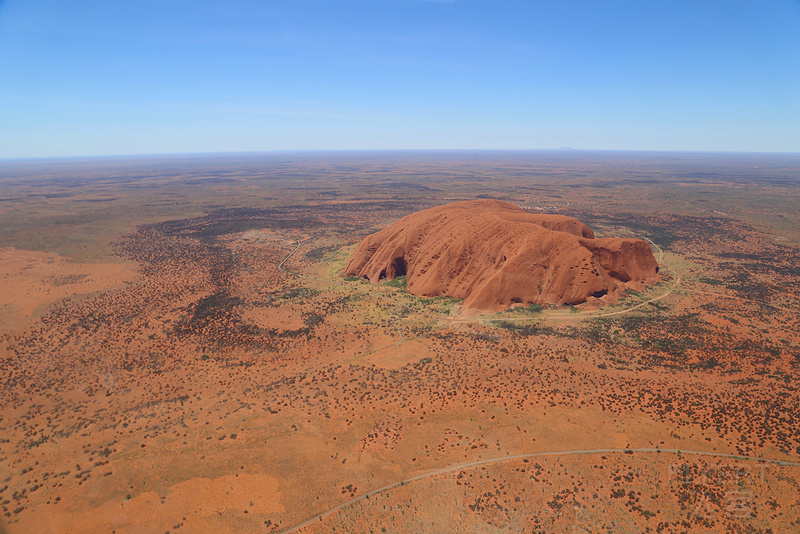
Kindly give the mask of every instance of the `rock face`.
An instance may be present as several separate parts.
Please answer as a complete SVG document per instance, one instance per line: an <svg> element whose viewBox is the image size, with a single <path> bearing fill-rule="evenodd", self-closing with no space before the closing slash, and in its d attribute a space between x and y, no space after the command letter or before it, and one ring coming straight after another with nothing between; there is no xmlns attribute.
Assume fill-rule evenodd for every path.
<svg viewBox="0 0 800 534"><path fill-rule="evenodd" d="M363 240L357 248L345 269L345 274L364 277L373 283L403 275L407 275L407 290L414 295L427 297L444 295L465 299L462 311L465 315L505 309L515 304L580 304L591 298L615 299L618 291L625 288L640 289L646 284L659 280L657 263L647 242L639 239L615 238L595 239L592 230L576 219L561 215L533 214L508 203L496 200L477 200L452 203L411 214Z"/></svg>

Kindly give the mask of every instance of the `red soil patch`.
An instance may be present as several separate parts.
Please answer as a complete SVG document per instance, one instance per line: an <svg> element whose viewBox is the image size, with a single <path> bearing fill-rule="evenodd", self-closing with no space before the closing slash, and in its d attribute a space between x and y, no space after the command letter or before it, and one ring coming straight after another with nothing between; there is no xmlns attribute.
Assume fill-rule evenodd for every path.
<svg viewBox="0 0 800 534"><path fill-rule="evenodd" d="M0 249L0 285L3 289L0 293L0 333L31 324L39 313L55 302L64 298L104 291L134 281L139 275L129 264L115 263L90 264L73 262L68 258L54 254L6 247Z"/></svg>
<svg viewBox="0 0 800 534"><path fill-rule="evenodd" d="M42 514L29 518L32 524L19 524L20 532L61 532L66 533L115 532L119 533L164 532L176 527L176 522L191 532L208 532L231 533L238 531L231 524L235 525L250 515L261 516L285 512L277 480L265 474L228 474L216 479L195 478L172 485L162 494L152 491L139 494L127 500L110 500L99 507L56 515Z"/></svg>

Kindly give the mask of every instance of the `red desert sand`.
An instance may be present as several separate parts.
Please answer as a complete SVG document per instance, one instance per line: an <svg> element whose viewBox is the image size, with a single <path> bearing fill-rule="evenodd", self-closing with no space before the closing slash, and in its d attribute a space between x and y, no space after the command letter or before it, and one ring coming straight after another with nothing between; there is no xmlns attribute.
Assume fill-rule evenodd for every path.
<svg viewBox="0 0 800 534"><path fill-rule="evenodd" d="M620 290L641 288L659 280L657 263L647 242L639 239L621 238L595 238L591 229L576 219L564 215L533 214L511 204L497 200L477 200L452 203L410 214L384 229L367 237L359 244L345 270L346 275L361 276L373 283L403 275L407 275L407 290L414 295L427 297L446 296L465 299L462 312L469 315L485 311L500 311L516 304L547 304L566 305L583 303L592 297L614 299Z"/></svg>

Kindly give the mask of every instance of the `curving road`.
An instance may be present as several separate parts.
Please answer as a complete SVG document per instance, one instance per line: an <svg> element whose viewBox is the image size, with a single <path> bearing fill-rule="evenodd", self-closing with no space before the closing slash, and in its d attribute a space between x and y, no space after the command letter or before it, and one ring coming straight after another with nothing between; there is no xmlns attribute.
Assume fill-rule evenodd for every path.
<svg viewBox="0 0 800 534"><path fill-rule="evenodd" d="M782 466L791 466L800 467L800 462L796 462L762 458L723 453L677 449L643 448L631 448L627 449L587 449L529 453L493 458L458 464L431 471L389 484L362 494L314 516L302 523L279 532L278 534L288 534L296 532L352 504L388 490L419 480L450 472L473 468L478 466L528 458L552 456L599 454L644 453L666 453L699 455L761 462Z"/></svg>
<svg viewBox="0 0 800 534"><path fill-rule="evenodd" d="M350 499L334 507L315 515L302 523L279 532L279 534L288 534L296 532L335 513L344 508L372 496L415 481L459 470L473 468L478 466L521 459L550 456L573 455L639 453L664 453L698 455L768 463L780 466L791 466L800 467L800 462L796 462L713 452L677 449L643 448L631 448L629 449L587 449L528 453L492 458L457 464L427 472L380 487ZM603 313L584 313L572 318L605 317L625 314L662 299L676 291L698 291L696 290L678 289L681 279L674 270L663 262L664 255L662 249L649 239L644 238L656 248L659 254L659 263L675 275L675 283L664 293L626 309ZM415 312L430 318L455 323L479 323L499 320L491 317L465 318L435 315L422 310L415 310ZM308 278L317 278L305 274L289 271L282 267L310 237L297 242L297 246L279 263L278 270L290 275ZM393 296L371 291L396 305L401 305ZM526 320L539 319L539 317L522 317L518 318L508 318L505 320ZM556 319L568 317L552 315L547 319Z"/></svg>
<svg viewBox="0 0 800 534"><path fill-rule="evenodd" d="M295 248L287 254L277 267L281 272L295 276L307 278L312 278L307 275L300 273L289 271L283 268L283 265L299 250L303 243L312 237L307 237L297 241L297 244Z"/></svg>

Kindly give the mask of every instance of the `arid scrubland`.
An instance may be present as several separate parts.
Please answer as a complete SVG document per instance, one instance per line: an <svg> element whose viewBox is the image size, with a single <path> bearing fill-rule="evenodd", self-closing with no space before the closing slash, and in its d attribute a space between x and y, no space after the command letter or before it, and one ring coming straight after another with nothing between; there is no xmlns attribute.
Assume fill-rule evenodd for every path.
<svg viewBox="0 0 800 534"><path fill-rule="evenodd" d="M541 152L537 153L337 154L10 163L0 169L0 508L8 532L283 532L314 518L301 532L790 532L800 530L800 158L777 156ZM417 210L453 201L495 197L537 213L558 213L578 218L600 237L638 237L651 241L662 280L640 291L627 291L614 306L519 307L498 313L463 317L459 299L414 297L400 280L372 284L341 272L362 238Z"/></svg>

